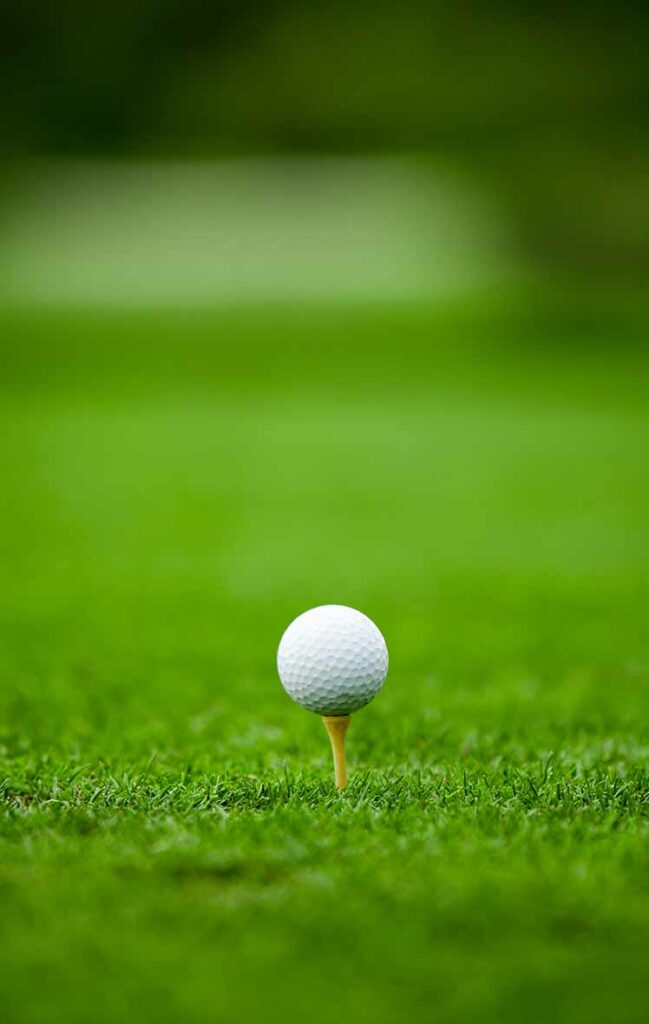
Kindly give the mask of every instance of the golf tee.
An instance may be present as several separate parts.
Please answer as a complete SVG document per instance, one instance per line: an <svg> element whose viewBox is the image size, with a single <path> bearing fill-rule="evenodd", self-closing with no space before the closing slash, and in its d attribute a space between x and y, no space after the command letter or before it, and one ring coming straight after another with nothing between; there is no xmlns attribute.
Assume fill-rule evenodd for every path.
<svg viewBox="0 0 649 1024"><path fill-rule="evenodd" d="M350 715L343 715L339 716L323 716L323 722L330 738L334 764L335 782L338 789L343 790L347 784L347 777L345 747L345 740L350 721Z"/></svg>

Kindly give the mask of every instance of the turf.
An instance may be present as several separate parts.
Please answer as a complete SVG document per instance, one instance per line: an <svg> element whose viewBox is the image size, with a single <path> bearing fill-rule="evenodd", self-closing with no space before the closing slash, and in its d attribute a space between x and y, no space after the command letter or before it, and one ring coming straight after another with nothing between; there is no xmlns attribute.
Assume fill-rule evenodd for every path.
<svg viewBox="0 0 649 1024"><path fill-rule="evenodd" d="M0 591L0 1003L9 1022L339 1020L637 1022L647 1001L649 751L649 474L647 316L631 304L536 293L433 308L277 308L188 312L1 311ZM291 704L275 679L274 653L282 628L302 609L329 600L357 605L378 621L391 647L391 671L383 694L353 721L349 736L351 786L342 797L333 788L326 737L319 720Z"/></svg>

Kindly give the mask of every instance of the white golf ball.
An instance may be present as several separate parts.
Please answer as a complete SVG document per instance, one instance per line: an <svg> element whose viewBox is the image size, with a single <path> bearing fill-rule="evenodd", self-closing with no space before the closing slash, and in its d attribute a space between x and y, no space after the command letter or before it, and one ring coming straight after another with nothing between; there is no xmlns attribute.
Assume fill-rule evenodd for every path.
<svg viewBox="0 0 649 1024"><path fill-rule="evenodd" d="M348 715L369 703L380 690L388 672L388 652L384 638L374 623L362 613L350 607L339 605L323 605L305 612L290 624L281 638L277 657L278 671L283 687L292 699L309 710L324 716Z"/></svg>

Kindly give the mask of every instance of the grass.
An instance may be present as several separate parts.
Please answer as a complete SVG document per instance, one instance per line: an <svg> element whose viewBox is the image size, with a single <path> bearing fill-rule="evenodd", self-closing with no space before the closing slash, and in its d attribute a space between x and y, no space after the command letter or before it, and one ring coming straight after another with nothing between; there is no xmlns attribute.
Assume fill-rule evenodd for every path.
<svg viewBox="0 0 649 1024"><path fill-rule="evenodd" d="M0 1005L11 1022L240 1021L280 1018L373 1021L638 1021L648 996L645 959L649 925L648 846L649 508L646 316L629 305L538 294L439 308L276 308L185 313L5 310L1 312L0 553L4 582L0 596ZM357 605L377 620L389 642L392 668L383 694L352 721L349 737L351 785L342 797L333 788L327 739L319 720L288 702L275 677L274 653L281 630L303 608L328 600Z"/></svg>

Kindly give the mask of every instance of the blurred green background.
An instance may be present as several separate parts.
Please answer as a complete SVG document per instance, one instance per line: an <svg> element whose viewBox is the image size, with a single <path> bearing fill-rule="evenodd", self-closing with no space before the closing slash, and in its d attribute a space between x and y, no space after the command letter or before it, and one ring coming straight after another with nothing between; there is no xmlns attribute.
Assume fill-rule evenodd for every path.
<svg viewBox="0 0 649 1024"><path fill-rule="evenodd" d="M10 162L29 156L191 159L233 155L430 154L451 163L452 174L467 176L499 203L515 225L515 240L524 253L549 266L604 268L646 269L646 240L649 227L647 118L649 75L644 54L648 17L642 5L578 2L525 5L509 2L411 3L402 7L388 2L330 3L201 3L196 0L171 0L163 4L125 0L92 7L74 0L54 4L37 1L26 5L5 5L0 50L3 97L0 142Z"/></svg>
<svg viewBox="0 0 649 1024"><path fill-rule="evenodd" d="M646 1003L649 669L649 362L646 12L632 4L204 4L200 3L30 4L4 8L0 48L3 168L0 180L0 752L0 1010L11 1022L246 1021L302 1016L370 1021L637 1021ZM388 639L392 668L383 694L351 723L349 792L335 794L323 726L287 700L275 675L274 654L283 628L306 607L330 601L356 605L376 620Z"/></svg>

